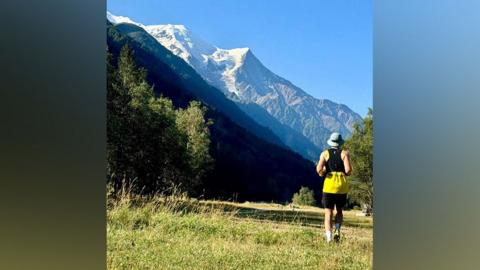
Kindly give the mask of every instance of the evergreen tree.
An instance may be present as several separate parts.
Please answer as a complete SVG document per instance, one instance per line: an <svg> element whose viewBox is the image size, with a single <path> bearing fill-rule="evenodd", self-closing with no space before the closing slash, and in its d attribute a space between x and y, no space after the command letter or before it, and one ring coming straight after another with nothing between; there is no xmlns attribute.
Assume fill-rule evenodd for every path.
<svg viewBox="0 0 480 270"><path fill-rule="evenodd" d="M127 44L121 51L117 60L118 68L114 68L110 54L107 65L107 77L108 81L107 92L107 149L108 171L109 177L116 187L124 183L133 184L137 192L167 192L172 187L193 193L208 169L211 162L211 158L208 152L210 141L208 127L204 118L205 110L198 102L194 102L187 109L175 110L171 100L161 97L156 97L152 87L146 82L146 70L137 67L134 60L134 53Z"/></svg>
<svg viewBox="0 0 480 270"><path fill-rule="evenodd" d="M351 176L349 197L358 203L366 205L369 212L373 207L373 110L370 108L367 116L363 120L363 125L356 124L351 138L347 140L345 146L349 151L353 170Z"/></svg>

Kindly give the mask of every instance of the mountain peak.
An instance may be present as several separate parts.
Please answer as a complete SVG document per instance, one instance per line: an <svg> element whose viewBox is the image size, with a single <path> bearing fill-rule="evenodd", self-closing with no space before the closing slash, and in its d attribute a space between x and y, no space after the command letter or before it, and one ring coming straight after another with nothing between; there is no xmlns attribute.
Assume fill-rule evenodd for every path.
<svg viewBox="0 0 480 270"><path fill-rule="evenodd" d="M237 48L227 50L229 51L233 54L240 55L244 56L245 55L249 52L251 52L251 49L247 47L243 47L245 48Z"/></svg>
<svg viewBox="0 0 480 270"><path fill-rule="evenodd" d="M183 32L189 32L185 25L179 24L164 24L162 25L151 25L146 27L150 28L154 28L157 27L161 28L165 30L169 30Z"/></svg>
<svg viewBox="0 0 480 270"><path fill-rule="evenodd" d="M128 17L122 16L117 16L108 11L107 12L107 20L114 24L124 23L128 23L132 24L142 27L145 25L138 23L132 20Z"/></svg>
<svg viewBox="0 0 480 270"><path fill-rule="evenodd" d="M192 65L192 61L200 61L203 59L203 55L209 55L214 53L217 49L216 47L204 41L183 25L175 24L166 24L162 25L152 25L142 27L160 43L175 54L183 59L188 63Z"/></svg>
<svg viewBox="0 0 480 270"><path fill-rule="evenodd" d="M148 25L143 28L148 32L157 34L160 33L163 35L167 35L171 38L184 39L191 36L192 34L190 30L186 27L184 25L178 24L164 24L160 25Z"/></svg>
<svg viewBox="0 0 480 270"><path fill-rule="evenodd" d="M107 11L107 19L114 24L123 23L127 23L134 24L143 28L160 43L175 54L183 59L188 63L198 69L201 66L211 64L219 64L226 65L232 68L239 67L243 62L246 56L250 51L249 47L230 49L221 49L201 39L191 31L184 25L178 24L143 25L134 21L127 17L121 16L117 16Z"/></svg>

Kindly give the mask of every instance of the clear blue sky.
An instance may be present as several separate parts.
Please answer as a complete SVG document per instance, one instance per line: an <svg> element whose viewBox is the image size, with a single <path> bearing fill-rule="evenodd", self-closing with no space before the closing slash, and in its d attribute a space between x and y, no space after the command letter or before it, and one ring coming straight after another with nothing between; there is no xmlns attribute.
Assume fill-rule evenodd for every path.
<svg viewBox="0 0 480 270"><path fill-rule="evenodd" d="M115 14L129 17L133 20L145 24L182 24L207 41L218 47L228 49L240 47L249 47L258 58L273 72L289 80L313 96L319 98L327 98L339 103L345 104L363 116L372 105L372 0L337 0L333 1L311 0L279 0L271 1L247 0L107 0L107 10Z"/></svg>

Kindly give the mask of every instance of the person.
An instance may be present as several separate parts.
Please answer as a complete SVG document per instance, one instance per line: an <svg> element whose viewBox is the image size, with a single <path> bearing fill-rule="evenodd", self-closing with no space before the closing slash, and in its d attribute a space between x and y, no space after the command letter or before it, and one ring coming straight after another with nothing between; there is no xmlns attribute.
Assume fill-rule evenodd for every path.
<svg viewBox="0 0 480 270"><path fill-rule="evenodd" d="M325 176L322 195L322 203L325 210L325 217L324 221L325 225L326 241L331 243L332 239L332 219L334 208L336 208L335 223L335 230L333 234L333 240L337 242L340 241L340 230L343 219L343 215L342 208L345 206L349 189L347 180L347 176L351 174L352 170L350 162L348 150L342 150L341 147L343 145L344 141L340 133L333 132L327 142L330 148L322 152L316 168L317 172L321 177Z"/></svg>

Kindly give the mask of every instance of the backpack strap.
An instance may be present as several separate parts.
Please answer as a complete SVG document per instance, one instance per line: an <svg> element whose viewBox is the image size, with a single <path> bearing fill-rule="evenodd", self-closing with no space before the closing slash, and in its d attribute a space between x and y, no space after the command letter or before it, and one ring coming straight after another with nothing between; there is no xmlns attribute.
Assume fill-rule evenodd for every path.
<svg viewBox="0 0 480 270"><path fill-rule="evenodd" d="M342 158L341 157L342 150L338 148L332 148L328 149L329 158L326 163L326 171L327 173L332 172L341 172L345 173L345 170Z"/></svg>

